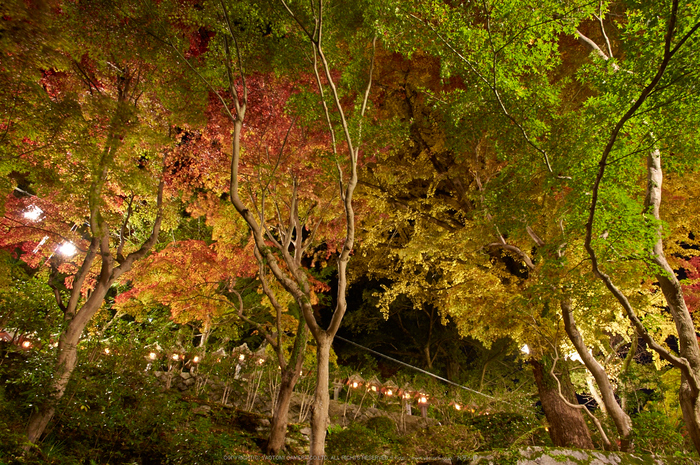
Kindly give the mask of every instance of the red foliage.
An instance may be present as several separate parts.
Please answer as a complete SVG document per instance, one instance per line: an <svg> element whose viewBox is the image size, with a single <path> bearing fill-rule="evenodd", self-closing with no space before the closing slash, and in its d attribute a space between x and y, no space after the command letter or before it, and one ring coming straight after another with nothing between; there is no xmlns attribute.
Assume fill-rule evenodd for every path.
<svg viewBox="0 0 700 465"><path fill-rule="evenodd" d="M67 74L63 72L59 72L53 69L51 69L42 71L42 77L39 84L44 88L49 96L53 99L59 98L66 88L66 82Z"/></svg>
<svg viewBox="0 0 700 465"><path fill-rule="evenodd" d="M197 31L192 31L188 34L189 48L184 54L185 58L195 58L207 52L210 40L215 36L215 32L209 30L205 27L200 27Z"/></svg>
<svg viewBox="0 0 700 465"><path fill-rule="evenodd" d="M684 298L689 311L691 312L695 311L700 303L700 256L696 256L684 262L684 268L687 278L681 286L683 290Z"/></svg>

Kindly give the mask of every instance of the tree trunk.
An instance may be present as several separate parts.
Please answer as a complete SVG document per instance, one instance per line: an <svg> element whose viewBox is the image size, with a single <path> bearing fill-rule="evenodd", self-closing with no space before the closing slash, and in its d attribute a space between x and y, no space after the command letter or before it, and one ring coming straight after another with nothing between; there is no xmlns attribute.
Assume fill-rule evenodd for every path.
<svg viewBox="0 0 700 465"><path fill-rule="evenodd" d="M77 360L77 346L85 326L92 316L99 308L97 302L101 303L104 296L100 296L105 286L98 285L93 292L93 296L69 322L60 337L57 349L57 358L53 378L49 387L50 391L47 400L38 407L30 416L26 431L28 442L33 444L37 443L55 412L56 405L64 395L66 387L75 368ZM23 449L27 451L32 446L28 445Z"/></svg>
<svg viewBox="0 0 700 465"><path fill-rule="evenodd" d="M294 367L290 367L282 373L280 388L277 398L276 409L272 419L270 436L266 450L269 455L277 455L280 451L284 449L288 422L288 414L293 392L296 382L297 377L293 371Z"/></svg>
<svg viewBox="0 0 700 465"><path fill-rule="evenodd" d="M700 428L698 419L700 415L699 401L697 392L694 392L686 376L682 374L679 392L679 400L685 423L685 424L695 448L700 454Z"/></svg>
<svg viewBox="0 0 700 465"><path fill-rule="evenodd" d="M322 464L325 458L325 444L326 430L328 423L329 393L329 365L330 351L332 339L324 334L324 337L317 341L317 382L313 407L311 427L311 439L308 464Z"/></svg>
<svg viewBox="0 0 700 465"><path fill-rule="evenodd" d="M651 213L659 223L657 227L657 239L651 252L652 261L658 266L659 270L656 275L674 321L678 335L680 355L687 360L687 373L682 370L682 376L679 397L684 420L696 450L700 453L700 392L698 388L700 377L700 349L693 321L686 304L680 283L665 256L663 242L663 230L660 221L660 208L662 192L663 174L661 166L661 153L657 148L647 158L647 188L645 200L646 213Z"/></svg>
<svg viewBox="0 0 700 465"><path fill-rule="evenodd" d="M567 406L559 396L556 380L552 379L548 371L541 362L532 359L533 372L544 411L549 424L549 434L555 446L560 447L574 447L584 449L594 449L588 427L580 410ZM574 390L568 377L564 375L561 380L562 388L562 394L573 404L577 403Z"/></svg>
<svg viewBox="0 0 700 465"><path fill-rule="evenodd" d="M614 422L620 437L620 446L622 451L628 451L632 432L632 423L630 418L620 406L615 398L614 389L605 370L590 353L587 348L583 339L576 326L570 299L564 298L560 303L566 333L574 346L587 369L594 378L601 394L604 405Z"/></svg>

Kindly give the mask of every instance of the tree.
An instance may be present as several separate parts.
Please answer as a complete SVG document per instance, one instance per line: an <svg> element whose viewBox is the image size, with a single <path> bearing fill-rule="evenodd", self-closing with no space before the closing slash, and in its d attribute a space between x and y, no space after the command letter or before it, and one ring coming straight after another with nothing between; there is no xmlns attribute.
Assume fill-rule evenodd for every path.
<svg viewBox="0 0 700 465"><path fill-rule="evenodd" d="M590 258L593 271L624 309L628 317L646 343L663 358L681 371L682 378L679 396L685 422L696 449L700 452L700 385L698 381L700 373L700 355L695 328L683 295L683 289L664 253L663 228L660 217L661 193L663 177L661 166L661 141L669 141L664 144L677 149L680 144L671 142L670 135L678 135L677 112L681 113L688 102L697 101L698 95L688 86L686 69L690 66L696 66L695 57L686 51L687 43L696 35L700 25L697 21L697 11L688 5L680 6L676 0L662 11L638 11L639 16L654 14L664 19L649 31L644 31L646 40L641 49L659 64L653 68L634 68L637 94L625 112L616 111L598 162L598 168L592 189L586 225L585 247ZM649 263L662 291L675 323L680 347L680 358L656 342L638 316L628 296L614 282L609 271L603 270L599 241L594 239L594 235L605 215L601 213L606 203L629 199L630 193L617 191L613 182L602 183L611 158L627 157L634 154L626 147L635 142L648 150L646 166L647 172L642 214L633 226L650 232L646 242L642 242L640 248L646 252L641 258ZM650 116L655 117L653 127L647 122ZM617 234L625 235L619 226L615 225ZM630 26L631 31L641 30L638 26ZM670 115L674 122L669 124L667 119Z"/></svg>
<svg viewBox="0 0 700 465"><path fill-rule="evenodd" d="M168 141L165 114L157 95L158 74L154 71L154 56L147 40L122 22L119 27L120 12L106 5L65 5L45 17L66 33L56 54L62 57L61 68L44 70L44 98L71 110L70 114L62 113L59 118L71 117L68 125L64 120L52 134L39 133L38 139L49 137L62 143L39 146L23 155L34 170L27 178L38 185L37 190L44 204L53 207L45 209L47 228L41 228L42 215L20 217L23 211L16 209L5 217L4 226L11 237L32 232L16 242L23 245L34 264L42 264L36 258L50 247L57 237L79 254L73 260L53 253L46 262L52 265L50 284L64 316L59 338L53 375L45 401L32 413L27 426L27 437L30 444L38 441L64 392L76 365L79 341L85 327L101 307L112 285L153 247L157 240L163 219L163 185L159 160ZM45 238L30 245L26 241L36 234ZM24 136L35 146L33 132ZM63 223L63 227L54 229L57 223ZM24 202L35 198L23 197Z"/></svg>

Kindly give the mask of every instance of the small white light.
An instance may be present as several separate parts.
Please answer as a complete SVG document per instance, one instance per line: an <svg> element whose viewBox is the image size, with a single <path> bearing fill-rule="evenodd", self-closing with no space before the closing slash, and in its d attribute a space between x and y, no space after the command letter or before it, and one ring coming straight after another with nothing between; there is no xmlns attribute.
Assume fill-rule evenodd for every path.
<svg viewBox="0 0 700 465"><path fill-rule="evenodd" d="M530 350L527 344L526 344L522 346L521 351L522 352L525 354L530 354Z"/></svg>
<svg viewBox="0 0 700 465"><path fill-rule="evenodd" d="M149 358L152 360L155 360L157 356L158 355L154 352L152 352L149 354Z"/></svg>
<svg viewBox="0 0 700 465"><path fill-rule="evenodd" d="M180 356L179 358L179 354L173 354L172 357L172 359L177 361L178 359L179 361Z"/></svg>
<svg viewBox="0 0 700 465"><path fill-rule="evenodd" d="M105 348L104 351L104 353L108 355L110 354L110 350L109 348Z"/></svg>
<svg viewBox="0 0 700 465"><path fill-rule="evenodd" d="M22 342L22 347L26 349L31 347L31 342L27 340L26 340Z"/></svg>
<svg viewBox="0 0 700 465"><path fill-rule="evenodd" d="M459 411L460 409L461 411L461 405L456 403L454 405L455 409Z"/></svg>
<svg viewBox="0 0 700 465"><path fill-rule="evenodd" d="M198 363L200 359L199 360L199 356L195 356L193 359L194 364L195 363Z"/></svg>
<svg viewBox="0 0 700 465"><path fill-rule="evenodd" d="M258 364L261 365L263 364L265 360L263 358L259 358L258 360Z"/></svg>
<svg viewBox="0 0 700 465"><path fill-rule="evenodd" d="M29 220L32 221L36 221L40 219L43 213L42 209L35 205L32 205L26 209L23 214L24 218Z"/></svg>
<svg viewBox="0 0 700 465"><path fill-rule="evenodd" d="M419 403L423 404L427 403L427 397L425 396L421 396L419 399Z"/></svg>
<svg viewBox="0 0 700 465"><path fill-rule="evenodd" d="M77 249L72 243L68 242L65 242L59 246L58 249L58 253L69 258L77 253Z"/></svg>
<svg viewBox="0 0 700 465"><path fill-rule="evenodd" d="M375 392L377 391L377 387L374 385L372 385L371 388L371 390Z"/></svg>
<svg viewBox="0 0 700 465"><path fill-rule="evenodd" d="M352 386L353 388L357 388L358 386L358 382L354 381L356 382L353 382Z"/></svg>
<svg viewBox="0 0 700 465"><path fill-rule="evenodd" d="M239 357L239 361L243 361L245 360L245 356L244 354L240 354Z"/></svg>
<svg viewBox="0 0 700 465"><path fill-rule="evenodd" d="M392 396L393 393L391 389L388 389L386 393L387 396Z"/></svg>

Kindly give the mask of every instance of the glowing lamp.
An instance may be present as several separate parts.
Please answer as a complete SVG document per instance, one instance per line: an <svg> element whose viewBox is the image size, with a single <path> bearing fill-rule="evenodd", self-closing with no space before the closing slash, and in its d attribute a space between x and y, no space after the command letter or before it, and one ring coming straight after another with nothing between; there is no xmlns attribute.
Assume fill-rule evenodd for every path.
<svg viewBox="0 0 700 465"><path fill-rule="evenodd" d="M32 221L36 221L40 219L42 214L43 214L43 210L37 206L36 205L32 205L24 211L23 215L25 219Z"/></svg>
<svg viewBox="0 0 700 465"><path fill-rule="evenodd" d="M407 400L411 398L411 397L410 393L406 392L407 393L404 393L402 397Z"/></svg>
<svg viewBox="0 0 700 465"><path fill-rule="evenodd" d="M352 383L352 387L354 388L358 388L359 387L359 383L356 381Z"/></svg>
<svg viewBox="0 0 700 465"><path fill-rule="evenodd" d="M178 353L177 355L176 353L172 355L172 359L176 361L179 360L180 357Z"/></svg>
<svg viewBox="0 0 700 465"><path fill-rule="evenodd" d="M389 388L386 392L387 397L388 396L392 396L393 395L393 391L390 389Z"/></svg>
<svg viewBox="0 0 700 465"><path fill-rule="evenodd" d="M455 402L454 407L455 409L459 411L460 409L461 411L461 405L456 403Z"/></svg>
<svg viewBox="0 0 700 465"><path fill-rule="evenodd" d="M66 257L70 257L76 254L77 253L77 249L72 243L68 242L65 242L59 246L57 250L58 253Z"/></svg>
<svg viewBox="0 0 700 465"><path fill-rule="evenodd" d="M194 364L195 363L199 363L200 359L199 356L195 356L193 359Z"/></svg>
<svg viewBox="0 0 700 465"><path fill-rule="evenodd" d="M522 346L521 351L523 353L527 355L530 354L530 349L528 345L526 344Z"/></svg>
<svg viewBox="0 0 700 465"><path fill-rule="evenodd" d="M30 341L26 340L22 342L22 347L26 349L30 348L32 344L31 343Z"/></svg>
<svg viewBox="0 0 700 465"><path fill-rule="evenodd" d="M264 365L263 364L265 360L263 358L259 358L258 360L258 364L260 365Z"/></svg>
<svg viewBox="0 0 700 465"><path fill-rule="evenodd" d="M376 385L372 385L371 388L372 391L375 392L377 391L377 389Z"/></svg>
<svg viewBox="0 0 700 465"><path fill-rule="evenodd" d="M239 358L239 361L244 361L245 359L245 354L240 354L238 358Z"/></svg>
<svg viewBox="0 0 700 465"><path fill-rule="evenodd" d="M421 404L426 404L427 402L427 397L425 395L421 395L418 402Z"/></svg>
<svg viewBox="0 0 700 465"><path fill-rule="evenodd" d="M149 354L149 358L152 360L155 360L157 356L158 355L154 352L152 352Z"/></svg>

